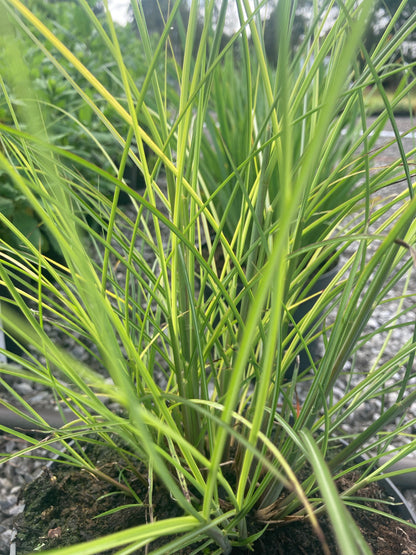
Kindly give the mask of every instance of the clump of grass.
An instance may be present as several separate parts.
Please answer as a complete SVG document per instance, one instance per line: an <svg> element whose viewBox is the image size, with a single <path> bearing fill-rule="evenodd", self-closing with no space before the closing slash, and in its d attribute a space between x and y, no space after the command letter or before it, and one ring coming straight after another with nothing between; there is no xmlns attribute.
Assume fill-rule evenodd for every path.
<svg viewBox="0 0 416 555"><path fill-rule="evenodd" d="M224 46L221 42L228 3L205 2L201 37L195 42L201 6L191 1L182 61L170 57L169 30L179 14L180 0L175 1L157 45L150 38L140 4L132 3L139 34L135 47L143 51L147 70L140 88L128 68L106 3L106 21L104 26L84 0L80 2L118 71L124 94L117 98L20 0L0 0L5 22L2 46L14 64L5 64L4 90L14 125L0 124L2 139L0 166L57 242L67 268L53 265L4 213L0 220L18 240L18 247L2 242L0 275L24 317L18 320L5 310L6 331L30 350L27 357L10 357L17 365L2 365L2 372L41 382L76 415L76 420L61 429L53 429L15 392L16 410L27 409L35 424L52 435L41 444L54 454L56 440L68 447L63 460L97 473L81 448L97 438L122 458L126 451L148 467L149 496L159 482L183 511L183 516L140 526L105 538L105 547L119 547L132 552L164 535L176 538L155 553L171 553L201 539L202 548L230 553L233 545L252 545L250 519L254 510L275 522L290 515L307 516L325 546L316 515L327 508L342 553L369 552L332 480L356 466L355 457L373 448L381 457L396 436L385 427L415 400L409 382L416 343L412 336L399 352L367 373L337 401L333 400L333 387L366 336L365 327L372 313L399 279L411 272L412 262L405 245L412 245L415 232L415 204L410 166L398 132L396 138L402 157L380 172L370 170L382 150L374 150L375 141L389 118L395 127L394 108L411 89L404 84L389 101L378 75L404 33L393 44L385 37L361 70L356 61L373 2L345 3L328 35L322 37L322 25L333 4L314 5L313 17L303 43L295 53L288 49L293 10L289 1L279 2L279 56L276 68L266 63L259 2L253 10L248 0L236 0L240 28ZM16 29L27 34L88 107L122 149L117 175L53 143L47 135L48 111L38 104L14 35ZM335 456L331 448L346 418L373 397L384 398L399 367L405 367L404 376L396 381L394 404ZM293 309L304 303L314 282L342 253L345 258L331 282L300 321L293 320ZM99 370L84 366L50 339L50 326L94 354ZM326 349L319 363L310 356L309 374L296 369L297 355L322 335ZM376 86L384 102L383 112L367 127L365 89ZM146 187L140 194L121 179L128 159L138 167ZM405 179L403 190L375 208L373 194L388 193L392 182ZM66 551L100 553L104 540L96 540ZM65 70L69 63L95 93L89 96ZM379 479L380 471L371 469L348 494L353 495L366 482ZM121 190L129 195L132 210L127 215L117 207ZM26 293L9 277L14 274L34 279ZM237 97L220 90L227 73ZM113 192L111 198L96 191L102 179ZM40 444L20 433L30 444L21 454L28 454ZM307 383L307 393L301 405L296 392ZM120 406L119 414L108 409L106 398ZM129 130L123 135L115 122L121 119ZM226 474L223 465L232 458L231 473ZM412 441L396 458L415 448ZM67 444L75 436L80 451ZM114 434L124 442L124 450L112 438ZM86 180L84 169L97 180ZM313 468L300 480L304 468ZM224 262L217 267L218 251ZM289 381L288 369L296 367Z"/></svg>

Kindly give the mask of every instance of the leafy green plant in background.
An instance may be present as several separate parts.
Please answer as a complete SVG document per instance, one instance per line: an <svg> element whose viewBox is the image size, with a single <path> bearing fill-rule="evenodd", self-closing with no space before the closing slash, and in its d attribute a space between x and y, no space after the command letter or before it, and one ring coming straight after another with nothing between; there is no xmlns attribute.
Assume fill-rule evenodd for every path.
<svg viewBox="0 0 416 555"><path fill-rule="evenodd" d="M30 204L27 200L24 195L18 193L14 187L6 180L0 187L1 194L0 209L1 213L28 237L30 237L33 243L37 247L42 244L42 239L41 232L39 228L39 221ZM16 246L15 236L7 226L3 225L0 232L3 239L7 244L14 244Z"/></svg>
<svg viewBox="0 0 416 555"><path fill-rule="evenodd" d="M110 119L121 135L125 137L128 132L128 125L104 102L87 80L82 80L71 65L60 59L65 74L56 71L53 60L45 56L44 52L31 39L24 31L19 31L19 39L29 71L29 76L34 93L40 102L44 104L49 112L47 127L48 135L55 145L62 147L117 176L122 157L123 149L105 125L96 115L93 108L87 104L76 88L68 85L68 79L73 80L86 96L91 98ZM60 39L115 97L125 102L123 87L118 75L116 62L108 59L106 47L99 33L78 3L69 1L62 3L39 2L35 0L27 4L41 19L50 21L54 33ZM136 86L141 86L145 77L146 67L142 50L128 47L135 41L130 27L117 26L119 43L125 53L124 60L135 79ZM127 160L122 173L132 187L142 187L140 172L134 171L135 165ZM113 188L103 179L98 180L95 172L83 167L83 177L91 181L101 192L110 193ZM2 95L0 106L0 120L5 123L12 123L13 117L7 102L7 95ZM16 205L12 209L19 216L22 212L17 195L15 191ZM102 7L97 16L105 27L104 16ZM18 226L21 220L16 219L17 227L24 233L26 228ZM59 57L59 53L52 48L50 53ZM5 193L5 196L13 202L13 197ZM39 228L39 221L34 220L34 225ZM149 96L148 107L153 107Z"/></svg>
<svg viewBox="0 0 416 555"><path fill-rule="evenodd" d="M416 343L413 337L393 357L373 368L337 402L333 401L333 387L366 336L365 325L393 285L411 271L412 261L403 245L412 244L415 232L412 176L399 133L396 138L402 156L391 166L369 171L383 150L375 151L373 142L389 118L394 126L393 108L411 89L404 83L389 102L378 77L397 46L385 35L362 70L356 62L372 2L342 4L334 27L324 36L321 26L333 4L316 5L310 28L298 50L290 53L291 2L281 1L279 9L279 54L277 67L268 66L263 43L259 1L254 10L246 0L236 0L240 29L222 45L227 2L214 11L214 2L204 2L202 35L195 49L195 36L201 8L197 1L191 2L182 61L171 57L168 35L182 2L176 0L157 44L150 39L139 4L132 3L146 73L140 88L126 60L123 45L107 11L104 27L84 0L79 1L88 20L100 36L123 91L122 99L34 14L18 0L1 0L3 49L16 63L4 66L4 94L14 117L0 126L3 149L0 167L59 245L69 271L51 264L3 211L0 222L15 236L15 243L2 242L0 276L23 313L24 322L4 313L8 333L31 349L26 357L8 355L16 364L2 366L2 373L37 381L49 388L78 418L61 429L53 429L15 392L15 411L27 410L32 424L52 434L41 446L55 453L57 439L67 448L62 460L103 477L82 448L99 441L123 459L134 476L145 466L149 497L162 486L184 514L173 519L156 521L108 537L63 551L95 553L124 545L131 552L169 535L168 543L153 552L169 554L196 542L195 551L230 552L233 545L251 545L259 535L251 529L252 519L263 525L291 516L308 517L319 534L318 514L327 509L342 553L370 552L344 505L363 485L382 478L374 463L388 449L397 433L386 432L386 424L406 411L416 395L408 386ZM69 143L64 147L47 136L54 109L28 99L30 76L13 35L27 34L54 67L54 82L64 80L83 102L72 117L91 110L109 132L101 144L111 140L122 148L119 170L114 174ZM396 402L339 452L334 449L346 418L368 400L391 392L386 384L402 366L405 370L396 384ZM300 322L291 321L291 309L305 300L312 282L343 252L346 257L335 278ZM310 373L284 378L300 350L322 334L326 350L318 366L311 358ZM90 369L57 346L49 337L50 325L73 338L96 359ZM338 494L332 481L357 466L356 455L372 452L371 466L348 493ZM384 99L385 111L367 128L362 91L375 83ZM120 180L128 157L142 173L146 189L140 194ZM404 178L403 192L374 207L372 194L388 194L391 183ZM10 279L10 271L38 279L24 296ZM240 113L228 93L220 94L225 72L236 90L240 79ZM111 187L112 196L101 195L84 171ZM18 432L30 446L4 459L31 453L40 443ZM129 193L132 211L118 210L119 192ZM395 40L403 41L416 23L415 15ZM86 215L106 231L100 236L87 222ZM414 440L397 452L396 460L414 448ZM308 388L302 405L297 404L297 388ZM109 410L106 399L116 403L120 411ZM172 87L170 66L178 82ZM155 161L148 165L147 149ZM377 244L369 259L367 250Z"/></svg>
<svg viewBox="0 0 416 555"><path fill-rule="evenodd" d="M36 98L45 106L49 113L47 128L49 138L56 146L60 146L98 166L114 177L120 172L130 186L142 188L142 178L134 163L126 159L120 168L123 155L123 148L80 94L79 90L100 107L120 134L125 137L128 133L128 125L112 111L111 106L105 105L87 80L82 80L72 66L61 59L63 73L56 71L53 59L47 57L25 32L19 31L18 35L29 71L28 75ZM50 21L55 34L60 39L115 97L125 102L123 87L118 75L116 62L108 59L106 48L102 38L80 5L75 2L53 3L33 1L27 4L41 19ZM30 234L35 244L42 243L43 252L55 259L60 260L59 249L26 200L10 183L6 176L2 188L3 210L21 232ZM131 48L129 44L134 44L131 27L117 26L119 43L125 53L124 60L135 80L136 86L140 87L145 79L146 66L142 50ZM98 177L96 172L85 166L78 167L76 171L82 171L82 177L95 186L99 192L110 195L113 188L103 176ZM0 103L0 121L11 124L13 120L13 112L8 104L7 97L13 102L13 97L8 90ZM104 11L92 3L92 8L101 22L105 26ZM1 236L8 242L12 239L4 228ZM75 171L74 164L68 162L68 171ZM74 81L78 89L68 85L68 79ZM50 53L59 57L58 52L52 48ZM152 108L152 101L148 96L148 107ZM8 87L6 83L2 83L2 88Z"/></svg>

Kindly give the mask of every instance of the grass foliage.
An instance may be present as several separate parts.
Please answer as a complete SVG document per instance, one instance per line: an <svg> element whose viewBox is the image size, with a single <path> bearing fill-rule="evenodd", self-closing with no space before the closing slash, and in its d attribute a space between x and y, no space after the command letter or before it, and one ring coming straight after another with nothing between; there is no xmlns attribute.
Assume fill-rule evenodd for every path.
<svg viewBox="0 0 416 555"><path fill-rule="evenodd" d="M371 55L363 50L362 39L374 2L314 2L310 24L300 47L291 51L292 1L280 0L278 13L278 66L268 64L263 40L262 1L235 0L240 28L223 43L227 3L191 1L182 56L176 56L168 35L179 13L180 0L174 1L161 37L150 36L139 3L132 2L137 33L127 43L124 31L114 25L105 0L105 17L96 17L86 0L78 2L87 35L68 44L65 31L16 0L1 0L2 111L0 163L1 179L24 200L63 257L60 265L49 258L38 237L24 232L9 211L1 207L0 275L21 315L18 319L2 304L5 330L23 346L24 357L7 353L9 362L1 368L3 386L7 375L30 379L51 389L53 396L76 415L76 420L54 430L15 392L15 412L28 412L34 426L49 434L42 445L55 453L57 440L67 447L65 462L96 472L81 448L96 439L113 449L115 460L128 454L148 467L149 494L162 483L184 516L154 522L76 547L61 549L60 553L98 553L111 545L126 554L148 544L151 553L171 553L198 540L195 552L229 553L233 545L250 545L254 540L250 526L254 514L261 524L307 515L319 535L317 516L326 506L342 553L370 553L343 503L366 482L380 479L374 461L386 452L397 434L385 430L394 419L402 430L413 423L401 420L416 396L410 382L416 341L413 336L393 356L380 358L336 401L332 390L364 342L399 328L399 317L412 318L405 288L397 313L382 327L368 331L366 324L397 282L411 273L416 204L413 191L412 150L406 153L393 113L412 88L413 67L404 65L390 69L389 60L416 23L415 14L391 41L387 31ZM333 448L346 420L371 399L395 400L340 452ZM371 452L373 465L345 496L337 493L333 480L357 466L356 455ZM390 166L379 162L387 145L378 149L375 141L390 120L401 156ZM314 282L337 262L333 279L300 319L294 312L310 297ZM90 359L89 367L55 343L53 329L70 338ZM373 86L383 100L383 108L371 124L367 121L365 91ZM137 167L145 186L138 191L123 180L126 163ZM381 77L400 70L403 79L393 96L385 94ZM108 70L86 63L89 35ZM49 76L33 80L28 54L48 68ZM308 354L312 339L323 338L324 353L319 363ZM39 445L33 438L7 430L27 439L29 447L2 460L29 454ZM340 11L332 27L325 34L322 28L333 6ZM152 540L175 534L170 544L152 551ZM297 358L305 350L310 369L300 371ZM82 129L88 143L70 139L74 128ZM59 94L45 101L44 87L59 87ZM121 192L129 195L130 207L122 210L118 205ZM413 438L396 459L415 448ZM56 114L62 117L62 138L57 131ZM397 181L405 183L400 193L390 191ZM139 68L132 61L132 51L140 56ZM78 450L67 443L75 437Z"/></svg>

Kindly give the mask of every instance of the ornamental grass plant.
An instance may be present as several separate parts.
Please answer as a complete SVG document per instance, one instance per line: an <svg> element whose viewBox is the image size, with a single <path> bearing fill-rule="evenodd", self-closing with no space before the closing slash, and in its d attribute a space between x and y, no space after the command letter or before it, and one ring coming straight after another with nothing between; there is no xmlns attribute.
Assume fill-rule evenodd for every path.
<svg viewBox="0 0 416 555"><path fill-rule="evenodd" d="M342 554L371 553L346 507L358 500L360 488L387 475L390 462L378 467L377 462L393 445L397 435L416 422L405 421L406 410L416 399L411 383L416 337L410 337L398 352L369 369L336 401L332 391L361 344L386 331L384 325L368 334L366 324L391 289L412 273L416 204L413 185L412 150L406 153L393 113L413 86L413 65L390 61L416 25L416 14L393 35L395 17L372 53L363 50L362 39L374 2L314 2L309 26L299 47L289 48L294 4L281 0L277 12L279 34L277 66L268 63L263 40L262 2L234 1L239 28L224 42L227 2L191 2L187 24L183 26L183 58L177 59L168 32L178 22L180 0L173 2L161 36L156 40L149 33L139 2L131 3L138 33L128 46L144 55L145 77L138 82L121 44L105 0L105 18L97 17L85 0L78 2L109 60L108 80L121 86L115 95L51 29L52 25L18 0L0 0L2 110L8 110L9 121L0 123L2 177L27 201L66 261L57 265L5 211L0 211L1 224L14 241L1 239L0 278L12 297L1 304L4 330L24 348L21 356L6 351L8 362L1 365L1 383L14 397L11 408L45 433L41 445L53 455L64 446L60 461L105 478L83 449L90 444L100 442L127 466L119 487L130 488L133 502L141 504L127 478L146 466L149 505L156 488L163 488L184 514L171 519L158 519L86 544L60 549L60 553L99 553L111 547L127 554L146 547L146 553L172 554L192 544L194 553L230 553L233 546L251 546L268 523L307 516L326 549L317 518L326 510ZM48 134L56 107L40 101L36 83L31 82L24 49L28 39L85 108L76 113L62 112L71 122L91 129L91 141L101 146L107 165L77 152L77 145L59 145ZM55 430L8 385L7 375L40 383L76 418ZM372 398L384 399L394 393L394 402L363 431L349 438L348 446L334 450L344 422ZM293 310L305 301L314 282L339 259L336 276L300 321L293 320ZM376 149L376 140L389 120L401 155L388 167L378 162L386 147ZM324 351L319 362L310 357L309 371L297 371L298 355L316 338L323 339ZM364 92L375 86L384 100L384 110L368 125ZM53 329L91 355L89 367L51 339ZM0 427L28 442L20 452L4 455L2 460L33 455L40 442L23 432ZM363 475L347 492L338 493L333 481L362 465ZM146 185L140 192L122 181L127 161L138 168ZM400 305L387 328L395 330L402 315L413 325L412 311ZM383 78L398 75L398 85L393 98L384 92ZM392 463L414 450L416 444L412 437L394 453ZM130 196L129 210L117 206L121 191ZM335 8L339 12L329 31L324 24ZM369 467L356 461L360 454L370 454ZM105 141L93 135L98 126L105 128ZM390 194L397 181L404 184L399 193ZM86 127L80 115L88 113L92 120ZM291 379L284 377L294 364ZM167 539L154 548L155 539ZM19 318L9 307L19 308Z"/></svg>

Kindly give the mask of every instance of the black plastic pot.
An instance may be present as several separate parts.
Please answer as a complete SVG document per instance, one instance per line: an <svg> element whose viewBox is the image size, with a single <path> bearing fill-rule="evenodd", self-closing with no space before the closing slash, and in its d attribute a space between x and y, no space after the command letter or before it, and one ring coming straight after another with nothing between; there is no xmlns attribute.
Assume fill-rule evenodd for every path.
<svg viewBox="0 0 416 555"><path fill-rule="evenodd" d="M385 478L379 481L380 484L388 495L398 502L394 509L397 515L404 520L409 521L416 524L416 512L407 500L403 494L402 491L406 489L414 489L416 485L415 480L410 480L408 477L407 481L399 478L398 485L395 484L391 478ZM365 456L358 456L355 460L356 463L361 463L369 459ZM339 439L340 444L344 447L348 446L348 442L340 437ZM407 456L401 462L401 467L402 469L407 467L406 462ZM386 456L379 462L386 463ZM411 469L414 461L407 466Z"/></svg>
<svg viewBox="0 0 416 555"><path fill-rule="evenodd" d="M390 478L386 478L381 481L382 487L384 488L387 494L399 502L395 509L398 514L403 520L410 521L416 525L416 514L415 512L406 499L402 492L393 482Z"/></svg>

